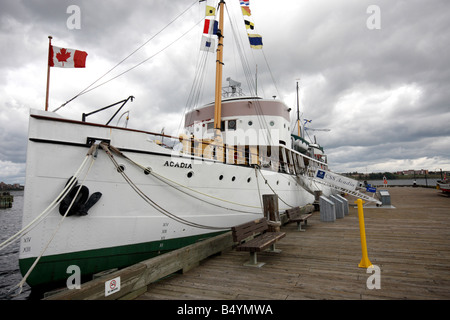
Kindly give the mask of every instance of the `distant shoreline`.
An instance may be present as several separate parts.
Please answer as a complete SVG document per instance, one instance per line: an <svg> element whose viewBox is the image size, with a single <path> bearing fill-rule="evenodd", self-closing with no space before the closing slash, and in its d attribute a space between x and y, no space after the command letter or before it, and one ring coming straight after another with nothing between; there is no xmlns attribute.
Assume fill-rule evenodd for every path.
<svg viewBox="0 0 450 320"><path fill-rule="evenodd" d="M439 180L443 178L445 172L443 172L441 177L441 173L423 174L411 174L403 175L386 172L384 173L371 173L367 174L361 173L345 173L342 175L350 177L357 180L383 180L384 176L388 180L401 180L428 179L432 180L434 179Z"/></svg>

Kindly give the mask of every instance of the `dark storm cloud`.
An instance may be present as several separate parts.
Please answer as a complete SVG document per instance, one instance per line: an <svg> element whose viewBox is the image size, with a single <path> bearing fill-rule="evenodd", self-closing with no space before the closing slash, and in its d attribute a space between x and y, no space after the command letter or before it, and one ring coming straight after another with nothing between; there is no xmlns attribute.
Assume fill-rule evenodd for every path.
<svg viewBox="0 0 450 320"><path fill-rule="evenodd" d="M431 170L441 165L449 169L450 71L447 60L450 41L448 15L450 4L447 0L399 0L287 1L259 0L251 2L252 14L257 30L263 36L264 55L256 51L249 55L249 65L253 74L258 63L258 94L269 98L275 95L284 99L288 105L295 108L295 81L300 78L301 111L304 117L313 120L310 127L329 128L330 132L313 131L309 133L313 140L315 135L328 152L331 168L339 172L368 167L374 170L399 170L406 166L422 165ZM0 162L11 171L24 170L28 109L33 108L42 109L44 100L48 35L54 36L53 44L87 51L89 55L86 70L52 70L51 95L51 110L76 95L153 36L193 3L189 11L138 52L97 83L101 83L129 69L153 55L204 18L204 3L180 0L131 1L107 0L75 1L63 0L2 0L0 14L0 97L1 145ZM61 115L78 119L81 113L90 111L134 95L136 99L129 107L131 116L129 126L153 131L178 129L189 95L194 76L202 25L201 23L180 41L137 68L109 83L81 96L59 111ZM224 79L229 76L241 82L247 93L249 89L244 76L239 70L241 62L226 60ZM366 11L371 4L381 9L381 30L370 30L366 25L371 14ZM69 5L77 5L81 11L81 29L74 30L67 27ZM212 101L211 78L206 79L202 99L206 102ZM227 50L236 56L236 48L231 40L235 37L229 32L226 36ZM238 1L228 3L231 13L239 6ZM208 74L214 72L215 57L211 56L212 66L207 69ZM235 21L243 23L240 15ZM100 116L96 121L105 122Z"/></svg>

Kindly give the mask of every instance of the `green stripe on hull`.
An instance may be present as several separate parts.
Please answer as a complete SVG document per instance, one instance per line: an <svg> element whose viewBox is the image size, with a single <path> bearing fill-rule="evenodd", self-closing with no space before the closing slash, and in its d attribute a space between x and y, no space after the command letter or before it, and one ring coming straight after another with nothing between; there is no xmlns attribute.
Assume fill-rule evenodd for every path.
<svg viewBox="0 0 450 320"><path fill-rule="evenodd" d="M71 273L67 273L67 268L71 265L75 265L79 267L83 278L88 280L87 276L106 270L116 268L123 268L165 253L223 233L224 232L217 232L213 233L205 234L195 236L144 243L83 251L42 257L27 279L27 283L32 287L54 284L64 285ZM19 264L22 275L24 276L34 262L36 258L19 259Z"/></svg>

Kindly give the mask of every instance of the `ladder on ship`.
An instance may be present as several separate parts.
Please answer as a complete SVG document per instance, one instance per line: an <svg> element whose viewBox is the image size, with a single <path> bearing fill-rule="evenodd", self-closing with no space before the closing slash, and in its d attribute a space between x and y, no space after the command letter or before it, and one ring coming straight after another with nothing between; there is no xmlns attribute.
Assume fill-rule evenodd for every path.
<svg viewBox="0 0 450 320"><path fill-rule="evenodd" d="M346 193L354 196L363 200L367 202L373 202L377 204L375 205L382 205L382 202L376 198L375 197L375 192L373 196L372 196L362 193L357 190L353 190L342 187L316 178L305 175L302 176L302 177L314 182L314 183L318 183L324 185L340 192Z"/></svg>

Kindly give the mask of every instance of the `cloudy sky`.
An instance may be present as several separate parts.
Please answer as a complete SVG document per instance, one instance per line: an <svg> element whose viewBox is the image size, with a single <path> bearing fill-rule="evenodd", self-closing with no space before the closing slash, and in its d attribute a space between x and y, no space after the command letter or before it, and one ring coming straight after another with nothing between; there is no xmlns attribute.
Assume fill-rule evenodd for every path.
<svg viewBox="0 0 450 320"><path fill-rule="evenodd" d="M270 98L275 95L296 110L296 81L300 80L300 104L303 117L312 120L310 127L329 131L310 131L326 149L331 169L337 172L375 172L407 169L450 170L450 72L448 56L450 45L450 2L446 0L283 0L249 0L257 32L263 36L264 50L245 49L252 75L258 66L258 94ZM49 109L53 110L98 80L92 88L146 61L120 77L78 97L56 112L66 117L80 119L82 114L113 103L133 95L136 99L123 110L130 110L129 127L158 132L164 127L167 134L175 134L182 124L198 61L205 9L205 3L191 0L69 0L0 0L0 181L24 184L29 109L44 109L47 66L48 35L53 35L53 45L82 50L88 52L87 67L83 69L52 68L51 77ZM226 58L224 76L243 82L243 90L248 91L237 48L230 33L226 37ZM200 103L212 101L211 83L215 57L210 53ZM228 0L228 8L235 28L245 34L238 0ZM147 44L102 78L97 79L150 39ZM108 113L88 119L105 123L110 117ZM208 0L210 6L218 1Z"/></svg>

